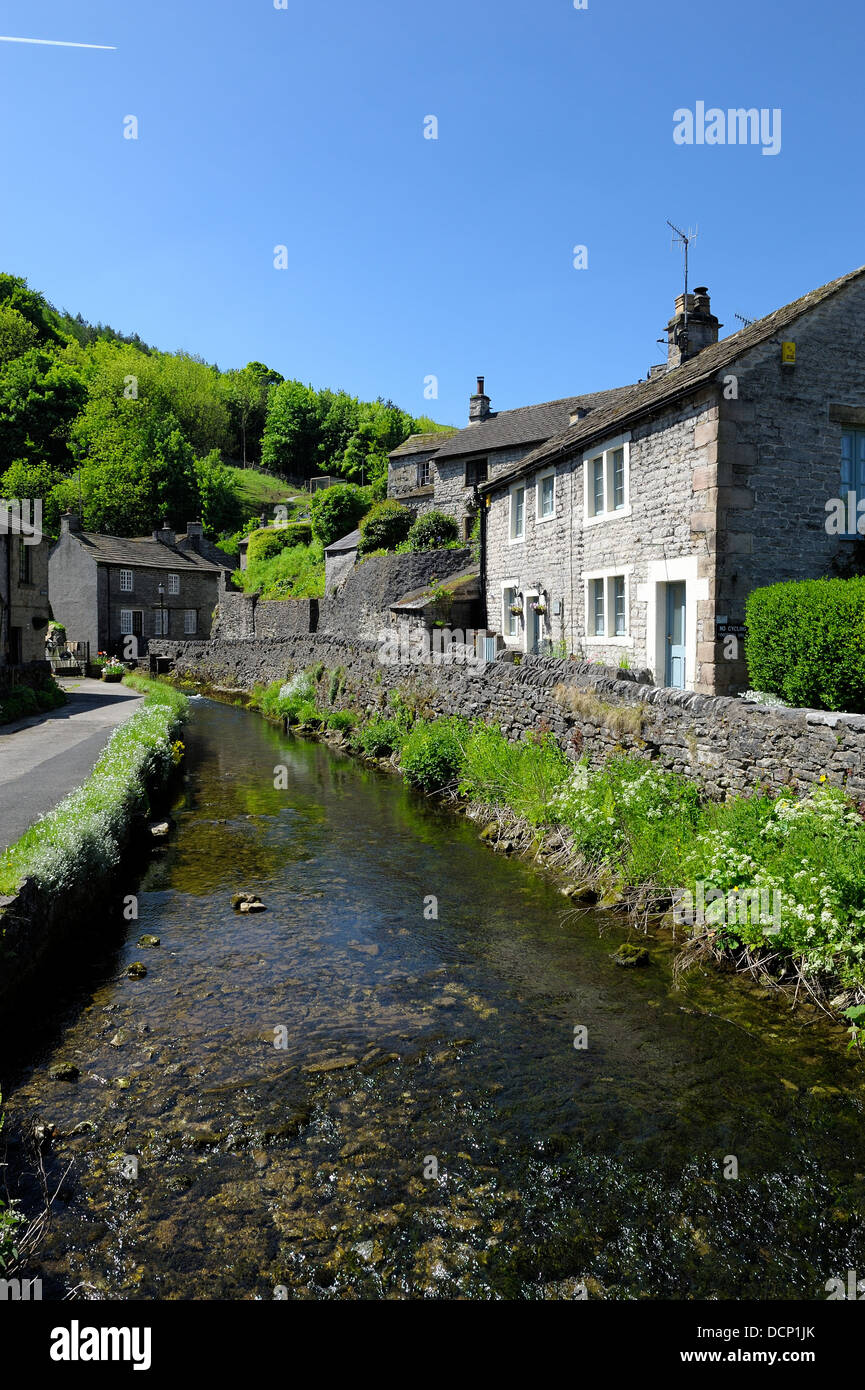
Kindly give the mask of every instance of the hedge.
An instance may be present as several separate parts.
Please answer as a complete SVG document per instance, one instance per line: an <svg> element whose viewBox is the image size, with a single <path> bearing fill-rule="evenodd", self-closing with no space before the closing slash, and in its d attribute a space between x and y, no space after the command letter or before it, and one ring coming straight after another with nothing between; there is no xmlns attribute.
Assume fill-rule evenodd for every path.
<svg viewBox="0 0 865 1390"><path fill-rule="evenodd" d="M414 513L393 499L387 499L374 505L360 525L360 533L359 553L363 556L380 549L391 551L406 540L414 520Z"/></svg>
<svg viewBox="0 0 865 1390"><path fill-rule="evenodd" d="M411 550L417 552L447 547L459 541L459 527L454 517L437 510L433 510L416 518L408 534L407 543Z"/></svg>
<svg viewBox="0 0 865 1390"><path fill-rule="evenodd" d="M310 522L299 522L258 530L250 536L247 555L248 562L258 562L274 559L284 548L300 544L310 544L312 537L312 530Z"/></svg>
<svg viewBox="0 0 865 1390"><path fill-rule="evenodd" d="M745 649L750 685L755 689L778 695L792 706L865 713L865 576L849 579L824 579L779 583L754 590L747 600Z"/></svg>

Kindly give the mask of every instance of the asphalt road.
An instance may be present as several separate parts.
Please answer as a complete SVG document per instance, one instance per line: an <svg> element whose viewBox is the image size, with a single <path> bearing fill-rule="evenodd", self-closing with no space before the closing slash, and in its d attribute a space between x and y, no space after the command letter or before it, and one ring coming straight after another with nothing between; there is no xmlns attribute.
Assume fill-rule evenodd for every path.
<svg viewBox="0 0 865 1390"><path fill-rule="evenodd" d="M128 719L144 697L122 685L74 677L61 682L69 695L68 704L40 719L20 721L0 731L0 849L14 843L35 820L54 806L88 777L113 729Z"/></svg>

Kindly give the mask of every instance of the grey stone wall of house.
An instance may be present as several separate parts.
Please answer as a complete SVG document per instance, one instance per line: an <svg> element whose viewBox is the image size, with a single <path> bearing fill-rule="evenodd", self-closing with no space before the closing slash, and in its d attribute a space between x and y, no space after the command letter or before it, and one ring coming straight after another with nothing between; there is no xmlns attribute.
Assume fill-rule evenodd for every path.
<svg viewBox="0 0 865 1390"><path fill-rule="evenodd" d="M93 656L100 648L100 605L98 568L92 556L88 555L71 535L63 534L50 552L49 565L49 593L54 620L64 624L69 642L88 642Z"/></svg>
<svg viewBox="0 0 865 1390"><path fill-rule="evenodd" d="M334 633L267 642L154 643L152 648L173 656L178 674L229 690L250 690L254 684L283 678L322 661L330 671L342 666L348 678L338 707L355 710L383 708L389 689L410 687L423 693L432 712L478 718L500 727L510 739L547 726L572 757L586 755L596 764L614 752L627 751L694 779L708 796L718 797L762 787L808 790L824 775L829 784L845 786L852 796L865 797L865 716L770 708L730 698L659 688L593 664L529 657L518 663L501 660L481 668L458 665L382 665L377 642L351 641Z"/></svg>
<svg viewBox="0 0 865 1390"><path fill-rule="evenodd" d="M704 485L707 511L717 510L717 585L712 616L743 622L747 595L753 588L784 579L816 578L832 573L835 564L849 559L856 542L826 531L826 503L841 496L841 432L850 428L865 430L865 283L848 287L792 324L781 336L796 343L796 365L782 366L780 342L770 342L744 356L732 369L738 399L727 399L721 391L717 429L703 475L694 479ZM726 659L721 641L711 647L719 689L737 688L747 676L742 652Z"/></svg>
<svg viewBox="0 0 865 1390"><path fill-rule="evenodd" d="M702 501L693 495L693 470L706 462L706 447L695 443L698 428L717 412L714 388L624 433L628 449L628 500L622 516L614 512L597 521L584 522L584 462L611 441L600 440L575 458L555 464L555 516L543 521L538 514L539 479L553 467L545 466L518 482L525 487L525 539L513 542L510 535L510 490L492 494L487 512L487 608L489 629L504 633L507 646L525 649L529 595L540 592L545 596L546 610L540 625L540 637L561 646L580 658L602 662L625 659L633 666L648 667L660 682L655 640L649 641L649 609L656 596L650 591L657 567L665 569L669 561L689 561L695 582L693 646L696 656L702 636L696 596L713 573L703 534L692 529L692 514ZM588 633L586 579L616 573L625 576L629 627L626 636L597 638ZM503 592L515 586L526 597L515 635L509 634ZM701 675L698 663L693 672L698 689Z"/></svg>
<svg viewBox="0 0 865 1390"><path fill-rule="evenodd" d="M8 607L2 614L2 632L0 640L0 662L15 633L22 663L43 661L45 657L45 637L50 614L48 574L49 542L44 538L32 544L25 544L24 551L28 568L26 578L21 579L19 544L20 538L16 535L0 535L0 563L5 587L7 573L11 581L9 592L3 595Z"/></svg>
<svg viewBox="0 0 865 1390"><path fill-rule="evenodd" d="M220 571L162 568L133 565L133 592L120 590L120 565L98 562L86 552L73 534L63 534L51 552L49 563L50 593L54 618L65 625L69 641L88 641L93 654L100 650L119 655L124 651L124 636L121 632L121 608L142 612L143 628L137 654L146 655L149 640L156 634L160 609L168 613L168 637L184 637L184 615L186 610L195 610L198 640L205 640L211 637L213 618L219 596ZM171 572L179 574L179 594L168 594L168 576ZM161 600L158 590L161 582L166 591Z"/></svg>
<svg viewBox="0 0 865 1390"><path fill-rule="evenodd" d="M474 520L473 485L466 482L470 465L477 459L487 459L487 477L492 479L529 453L533 445L525 445L480 452L476 455L462 455L452 458L436 458L435 466L434 508L455 517L460 526L461 534L465 535L466 523Z"/></svg>

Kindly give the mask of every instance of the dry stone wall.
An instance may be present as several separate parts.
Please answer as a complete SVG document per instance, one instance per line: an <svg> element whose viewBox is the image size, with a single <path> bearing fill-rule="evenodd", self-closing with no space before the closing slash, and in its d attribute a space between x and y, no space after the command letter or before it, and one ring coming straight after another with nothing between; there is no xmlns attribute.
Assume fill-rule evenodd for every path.
<svg viewBox="0 0 865 1390"><path fill-rule="evenodd" d="M730 697L717 697L655 687L640 680L643 672L623 673L588 663L529 657L518 663L500 660L485 666L381 664L379 644L328 633L253 642L246 640L153 644L173 657L178 675L218 687L243 691L321 662L330 669L344 668L347 680L336 707L354 710L383 708L389 689L412 689L433 713L484 719L515 739L528 732L549 729L572 757L585 752L595 764L617 749L630 751L696 780L705 793L716 798L766 785L775 789L789 785L804 791L824 776L829 784L844 785L856 798L865 798L865 716L755 706Z"/></svg>

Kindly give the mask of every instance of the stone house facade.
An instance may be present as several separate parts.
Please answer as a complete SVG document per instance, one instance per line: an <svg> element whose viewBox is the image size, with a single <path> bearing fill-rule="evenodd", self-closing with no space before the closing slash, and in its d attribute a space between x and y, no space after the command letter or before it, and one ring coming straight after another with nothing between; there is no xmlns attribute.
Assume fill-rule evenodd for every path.
<svg viewBox="0 0 865 1390"><path fill-rule="evenodd" d="M50 598L55 619L64 624L70 642L89 642L91 655L101 650L128 660L146 655L150 639L158 636L205 640L210 637L214 611L224 582L234 565L230 557L212 559L211 554L222 554L203 537L200 523L188 523L186 534L179 537L165 524L148 538L122 538L81 531L76 514L63 515L60 538L51 551L48 565Z"/></svg>
<svg viewBox="0 0 865 1390"><path fill-rule="evenodd" d="M721 341L705 288L678 298L668 329L668 361L608 407L592 412L481 489L485 506L484 587L488 626L521 651L549 651L651 670L656 683L711 694L733 693L747 686L743 638L746 597L757 585L842 572L855 563L859 498L865 514L865 280L864 268L820 288Z"/></svg>
<svg viewBox="0 0 865 1390"><path fill-rule="evenodd" d="M507 411L493 412L483 377L477 377L477 390L469 400L469 426L456 432L412 436L389 456L388 494L421 514L434 508L456 518L462 539L470 537L479 509L478 489L484 482L497 477L544 442L565 429L573 420L616 398L618 390L576 396Z"/></svg>
<svg viewBox="0 0 865 1390"><path fill-rule="evenodd" d="M29 526L26 517L21 521L10 506L8 511L4 505L0 510L0 665L8 666L45 660L45 638L50 616L48 567L49 543L40 530Z"/></svg>

